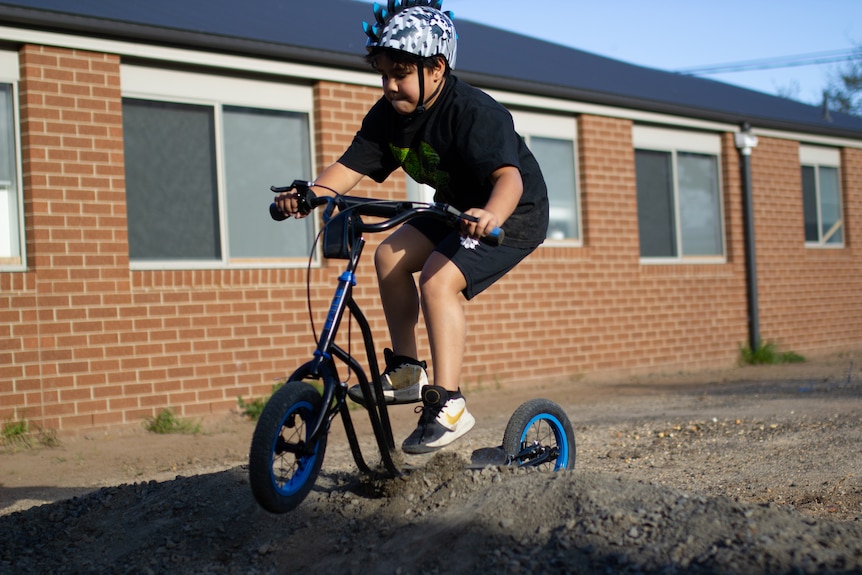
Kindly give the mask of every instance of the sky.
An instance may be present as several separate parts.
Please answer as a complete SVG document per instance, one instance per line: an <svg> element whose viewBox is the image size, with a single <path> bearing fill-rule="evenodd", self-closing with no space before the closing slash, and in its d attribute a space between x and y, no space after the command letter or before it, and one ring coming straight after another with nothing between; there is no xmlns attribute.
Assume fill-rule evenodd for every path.
<svg viewBox="0 0 862 575"><path fill-rule="evenodd" d="M862 0L724 0L717 2L700 0L443 0L443 9L454 11L456 27L458 19L465 19L643 66L670 71L721 64L780 59L790 56L825 54L841 58L840 62L707 75L703 77L813 104L822 103L822 93L843 63L843 58L862 46Z"/></svg>

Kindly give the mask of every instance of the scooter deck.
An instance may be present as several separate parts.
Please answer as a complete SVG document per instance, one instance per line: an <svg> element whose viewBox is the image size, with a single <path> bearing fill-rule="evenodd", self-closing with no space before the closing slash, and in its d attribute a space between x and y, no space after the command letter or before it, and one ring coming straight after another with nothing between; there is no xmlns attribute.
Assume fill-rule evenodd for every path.
<svg viewBox="0 0 862 575"><path fill-rule="evenodd" d="M481 448L473 451L471 455L471 460L466 469L481 469L487 467L499 467L511 465L512 458L504 451L502 447L491 447L487 448Z"/></svg>

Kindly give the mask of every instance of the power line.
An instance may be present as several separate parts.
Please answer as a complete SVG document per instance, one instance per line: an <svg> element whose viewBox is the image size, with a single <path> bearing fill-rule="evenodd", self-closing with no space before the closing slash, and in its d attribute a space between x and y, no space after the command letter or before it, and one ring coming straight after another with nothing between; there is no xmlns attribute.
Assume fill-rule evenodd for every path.
<svg viewBox="0 0 862 575"><path fill-rule="evenodd" d="M833 63L862 58L862 48L853 48L779 57L759 59L712 65L677 69L676 72L688 75L707 75L723 73L773 69Z"/></svg>

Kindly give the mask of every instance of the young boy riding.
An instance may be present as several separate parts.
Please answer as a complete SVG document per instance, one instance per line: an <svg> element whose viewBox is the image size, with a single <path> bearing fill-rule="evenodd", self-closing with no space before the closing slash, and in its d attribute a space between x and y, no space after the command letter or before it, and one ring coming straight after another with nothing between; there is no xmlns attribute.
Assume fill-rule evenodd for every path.
<svg viewBox="0 0 862 575"><path fill-rule="evenodd" d="M363 24L367 35L368 63L381 74L383 97L369 110L353 142L338 161L324 170L313 183L321 193L348 193L365 175L380 183L399 167L417 182L434 187L436 201L448 203L479 220L462 223L459 230L431 218L412 219L385 239L376 251L375 261L382 303L393 348L386 350L382 387L387 404L423 402L418 428L403 441L402 450L409 455L430 452L453 442L471 429L475 422L458 387L467 335L464 304L502 277L544 241L548 225L548 194L538 163L514 129L510 113L486 94L450 74L455 65L457 41L451 14L441 12L441 0L389 0L387 10L375 4L375 25ZM425 362L419 361L416 331L421 306L429 339L434 384L428 382ZM275 203L284 214L300 218L296 193L281 193ZM477 241L498 226L506 232L502 245L493 247ZM349 390L350 398L365 403L358 384ZM413 274L419 273L418 289Z"/></svg>

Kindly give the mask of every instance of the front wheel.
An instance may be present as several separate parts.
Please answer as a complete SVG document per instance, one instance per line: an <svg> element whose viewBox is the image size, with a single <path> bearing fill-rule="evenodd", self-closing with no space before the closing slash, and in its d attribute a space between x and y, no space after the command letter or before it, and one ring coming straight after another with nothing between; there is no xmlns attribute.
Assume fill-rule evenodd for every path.
<svg viewBox="0 0 862 575"><path fill-rule="evenodd" d="M285 513L297 507L304 499L313 486L319 473L325 453L327 434L322 432L314 442L309 442L310 429L323 407L321 395L313 386L301 381L289 381L274 393L262 411L253 435L249 457L249 480L254 497L263 508L273 513Z"/></svg>
<svg viewBox="0 0 862 575"><path fill-rule="evenodd" d="M547 399L530 399L517 408L509 420L503 438L503 449L515 465L540 467L556 471L563 469L570 470L575 468L576 447L574 434L570 420L562 408L554 402Z"/></svg>

